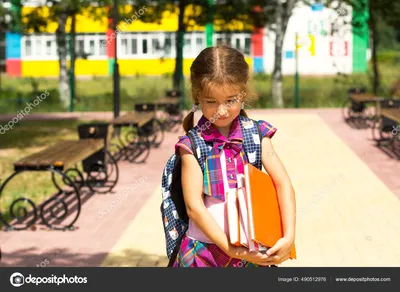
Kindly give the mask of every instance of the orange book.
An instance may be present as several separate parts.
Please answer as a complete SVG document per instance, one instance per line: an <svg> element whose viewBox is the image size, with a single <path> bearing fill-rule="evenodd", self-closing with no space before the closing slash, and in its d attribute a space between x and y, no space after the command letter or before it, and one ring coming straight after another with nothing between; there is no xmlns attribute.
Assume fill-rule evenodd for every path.
<svg viewBox="0 0 400 292"><path fill-rule="evenodd" d="M282 223L277 194L275 187L271 178L268 174L249 164L245 164L244 171L247 207L248 209L249 229L250 239L261 245L269 248L275 245L275 244L283 235ZM290 258L296 259L296 251L294 243L290 253Z"/></svg>

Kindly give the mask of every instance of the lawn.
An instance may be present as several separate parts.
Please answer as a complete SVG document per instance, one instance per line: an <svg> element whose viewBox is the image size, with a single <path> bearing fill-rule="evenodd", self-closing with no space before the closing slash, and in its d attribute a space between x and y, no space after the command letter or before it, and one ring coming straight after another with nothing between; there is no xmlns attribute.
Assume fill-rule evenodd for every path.
<svg viewBox="0 0 400 292"><path fill-rule="evenodd" d="M329 107L341 107L347 96L347 89L352 86L365 86L371 90L371 69L366 74L354 74L347 76L300 76L300 107L308 108ZM59 102L58 87L57 79L46 79L14 78L2 76L2 93L0 99L0 113L15 113L25 107L25 102L33 99L47 90L50 95L37 107L31 112L56 112L65 111L69 109L63 109ZM135 103L152 101L163 95L166 90L172 87L172 76L125 76L121 78L121 110L132 110ZM76 89L76 97L74 105L74 111L113 111L113 89L112 76L108 77L96 77L77 80ZM264 74L255 74L251 81L251 89L260 97L258 103L251 106L272 108L270 91L271 87L271 76ZM380 95L387 96L389 88L393 81L399 78L398 64L382 63L380 68L382 87ZM294 107L294 76L284 76L283 89L283 94L285 102L285 107L290 108ZM186 97L185 104L186 108L191 108L190 89L189 79L185 79Z"/></svg>

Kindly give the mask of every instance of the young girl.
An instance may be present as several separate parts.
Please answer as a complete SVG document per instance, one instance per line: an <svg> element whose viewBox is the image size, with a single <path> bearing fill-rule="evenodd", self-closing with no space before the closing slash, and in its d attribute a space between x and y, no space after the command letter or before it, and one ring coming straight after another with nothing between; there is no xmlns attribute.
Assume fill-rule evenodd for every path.
<svg viewBox="0 0 400 292"><path fill-rule="evenodd" d="M215 148L210 153L204 171L204 175L194 155L188 136L182 136L175 146L176 152L182 159L182 186L186 208L189 218L189 227L181 242L180 248L173 267L228 267L273 266L281 263L289 258L289 253L295 238L295 200L294 191L287 173L276 153L270 140L276 132L276 128L264 121L258 121L262 136L262 164L267 172L271 177L277 190L282 215L284 236L272 247L265 253L251 252L244 247L238 247L230 244L224 198L221 189L228 183L230 188L237 187L236 175L241 172L237 166L248 162L246 157L243 153L243 139L241 126L239 120L239 115L247 116L244 110L244 103L250 99L248 86L249 68L242 53L235 49L225 46L205 48L194 61L191 68L192 97L194 101L193 109L184 120L183 125L186 134L194 127L194 112L199 104L203 114L198 123L197 133L206 141L212 141Z"/></svg>

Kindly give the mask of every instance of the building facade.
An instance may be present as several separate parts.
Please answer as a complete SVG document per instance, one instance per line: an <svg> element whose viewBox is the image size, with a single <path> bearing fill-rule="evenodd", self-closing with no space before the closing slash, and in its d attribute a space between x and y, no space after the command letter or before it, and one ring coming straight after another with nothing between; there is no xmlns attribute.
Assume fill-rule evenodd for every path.
<svg viewBox="0 0 400 292"><path fill-rule="evenodd" d="M175 65L175 48L178 13L164 12L160 23L145 23L140 20L141 16L147 12L147 7L142 7L119 23L116 33L108 25L110 20L105 17L95 20L84 13L76 17L76 49L78 56L75 67L76 76L104 76L111 75L114 61L114 41L117 40L118 58L121 75L159 75L173 73ZM298 69L300 74L323 75L341 73L365 72L368 56L368 35L354 35L350 22L355 17L349 6L342 10L329 9L321 5L307 6L302 5L296 8L289 22L284 41L282 66L283 74L294 74L296 68L295 55L298 48ZM58 76L59 71L55 32L57 27L57 23L50 23L43 34L23 34L6 32L6 73L13 76L40 77ZM224 32L216 28L213 38L214 44L225 43L242 51L253 72L271 73L274 65L274 42L275 36L272 30L265 28L250 30L239 24L230 32ZM188 75L192 61L206 46L205 27L194 26L184 35L184 74ZM22 18L34 9L39 9L45 17L50 12L47 7L37 7L41 4L39 0L26 3L21 12ZM71 23L67 22L67 32ZM127 6L128 16L130 7Z"/></svg>

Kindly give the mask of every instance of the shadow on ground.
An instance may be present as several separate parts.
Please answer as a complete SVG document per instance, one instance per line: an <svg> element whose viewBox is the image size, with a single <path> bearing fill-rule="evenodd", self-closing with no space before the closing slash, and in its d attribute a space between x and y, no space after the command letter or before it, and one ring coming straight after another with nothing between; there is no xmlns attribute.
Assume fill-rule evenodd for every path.
<svg viewBox="0 0 400 292"><path fill-rule="evenodd" d="M166 267L168 263L167 257L151 254L143 253L142 251L134 249L128 249L123 251L117 255L109 255L107 258L107 253L97 253L93 254L83 253L72 253L67 249L52 249L40 254L38 249L34 248L24 248L11 253L3 252L0 258L0 267L123 267Z"/></svg>

